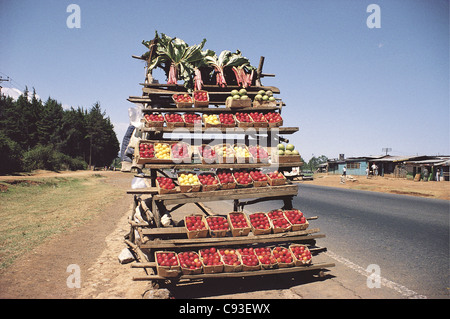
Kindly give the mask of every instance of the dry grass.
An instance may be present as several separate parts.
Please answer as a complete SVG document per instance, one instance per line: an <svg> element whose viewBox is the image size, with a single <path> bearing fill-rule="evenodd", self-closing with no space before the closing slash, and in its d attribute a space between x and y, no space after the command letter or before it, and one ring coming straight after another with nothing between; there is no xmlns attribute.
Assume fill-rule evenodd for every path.
<svg viewBox="0 0 450 319"><path fill-rule="evenodd" d="M39 245L49 238L72 227L82 224L96 215L104 205L124 195L122 191L105 183L105 179L100 175L89 174L81 177L55 177L32 179L10 179L0 183L4 191L0 193L0 269L8 266L19 256Z"/></svg>
<svg viewBox="0 0 450 319"><path fill-rule="evenodd" d="M366 178L366 176L352 176L354 179L346 179L344 184L341 183L341 176L337 175L315 174L313 181L305 181L300 183L314 184L315 185L345 188L398 194L416 196L439 199L450 200L450 182L437 182L431 181L425 182L421 181L417 182L410 180L386 177Z"/></svg>

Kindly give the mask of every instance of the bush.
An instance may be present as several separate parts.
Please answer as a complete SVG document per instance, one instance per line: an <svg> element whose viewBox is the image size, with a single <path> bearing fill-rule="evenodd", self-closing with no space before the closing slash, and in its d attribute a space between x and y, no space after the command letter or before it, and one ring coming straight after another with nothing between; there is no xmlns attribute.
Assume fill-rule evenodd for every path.
<svg viewBox="0 0 450 319"><path fill-rule="evenodd" d="M24 153L23 161L25 170L28 171L39 169L55 171L66 170L81 170L87 168L87 164L82 160L78 158L74 159L65 154L64 154L53 149L52 145L41 146L43 145L38 145L31 150Z"/></svg>
<svg viewBox="0 0 450 319"><path fill-rule="evenodd" d="M0 132L0 175L2 175L20 171L22 170L22 162L21 160L22 150L18 143L12 140L4 134Z"/></svg>

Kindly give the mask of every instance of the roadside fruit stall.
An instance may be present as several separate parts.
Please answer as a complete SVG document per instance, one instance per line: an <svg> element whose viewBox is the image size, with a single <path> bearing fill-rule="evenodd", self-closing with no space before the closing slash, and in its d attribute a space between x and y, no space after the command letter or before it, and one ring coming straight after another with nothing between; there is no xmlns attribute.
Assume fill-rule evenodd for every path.
<svg viewBox="0 0 450 319"><path fill-rule="evenodd" d="M149 49L144 55L133 57L146 62L146 76L142 86L142 96L129 96L130 102L142 105L142 124L139 130L139 138L134 146L134 165L143 170L147 188L129 189L128 194L134 195L134 208L129 220L131 230L125 241L138 258L132 267L142 268L142 276L134 276L133 280L149 280L156 286L164 282L230 277L262 276L307 271L321 275L333 263L314 263L314 256L326 249L316 246L316 240L326 236L312 225L318 216L305 216L301 210L293 206L293 198L298 195L298 185L286 179L284 173L302 165L300 154L285 136L296 133L300 128L283 126L282 109L286 106L279 97L280 91L277 87L261 85L261 78L275 75L262 73L264 58L261 57L258 68L253 67L238 49L235 53L225 50L218 55L212 51L203 49L206 39L198 45L190 46L180 39L156 34L155 39L142 43ZM280 201L280 209L251 213L245 211L245 206L266 201ZM232 201L232 209L226 210L227 205L220 205L221 211L211 211L207 202ZM173 212L187 205L196 208L177 220L172 219ZM153 78L153 69L162 68L166 72L167 84Z"/></svg>

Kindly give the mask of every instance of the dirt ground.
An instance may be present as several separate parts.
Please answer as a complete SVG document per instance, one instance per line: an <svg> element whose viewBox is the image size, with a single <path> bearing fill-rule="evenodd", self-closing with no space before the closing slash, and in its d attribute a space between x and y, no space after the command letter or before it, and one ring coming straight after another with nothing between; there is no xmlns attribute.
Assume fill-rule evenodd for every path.
<svg viewBox="0 0 450 319"><path fill-rule="evenodd" d="M125 246L123 239L130 229L127 220L131 210L132 197L124 193L130 186L132 174L117 172L101 172L94 172L106 176L106 182L123 188L124 196L104 209L100 215L83 225L49 239L43 244L15 261L13 265L0 272L0 299L104 299L113 298L140 299L149 286L147 281L133 281L131 277L142 275L142 270L118 263L118 255ZM326 186L352 188L374 191L379 191L450 200L449 192L450 182L417 182L384 178L366 179L365 176L347 180L341 185L339 176L319 175L312 181L300 181L298 182ZM235 298L302 298L295 290L277 290L277 283L274 287L274 295L267 295L265 291L255 291L250 294L234 294ZM1 177L0 180L11 179L29 179L48 176L74 176L94 173L92 172L69 172L63 173L41 172L33 176L21 176ZM69 288L67 283L73 273L69 265L79 265L81 280L81 288ZM330 296L331 291L329 288L324 295L312 295L318 298ZM334 283L341 289L341 283ZM309 286L314 288L314 283Z"/></svg>

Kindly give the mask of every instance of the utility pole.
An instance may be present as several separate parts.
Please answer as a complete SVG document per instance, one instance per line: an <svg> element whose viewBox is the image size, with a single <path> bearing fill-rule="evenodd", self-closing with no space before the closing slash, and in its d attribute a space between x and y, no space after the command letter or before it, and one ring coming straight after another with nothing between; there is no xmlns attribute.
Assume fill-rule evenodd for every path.
<svg viewBox="0 0 450 319"><path fill-rule="evenodd" d="M0 76L0 83L5 82L11 81L10 80L9 76L5 79ZM2 96L1 89L2 91L2 87L0 84L0 97Z"/></svg>

